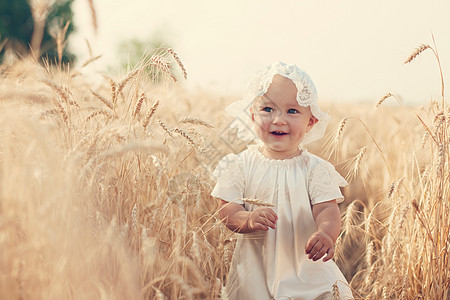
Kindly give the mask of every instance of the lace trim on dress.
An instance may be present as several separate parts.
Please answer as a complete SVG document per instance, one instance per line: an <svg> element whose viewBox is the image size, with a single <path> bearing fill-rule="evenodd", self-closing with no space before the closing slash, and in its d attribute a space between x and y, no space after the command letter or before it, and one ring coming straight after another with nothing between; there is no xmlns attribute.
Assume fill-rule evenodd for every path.
<svg viewBox="0 0 450 300"><path fill-rule="evenodd" d="M222 159L217 166L213 173L217 180L220 181L220 185L226 188L231 188L236 187L243 195L245 183L245 176L244 178L242 163L238 156L234 154L229 154Z"/></svg>
<svg viewBox="0 0 450 300"><path fill-rule="evenodd" d="M310 173L309 177L308 192L313 203L315 198L316 199L325 194L335 191L337 186L342 187L348 185L347 181L337 172L332 164L328 162L324 161L324 162L317 164Z"/></svg>

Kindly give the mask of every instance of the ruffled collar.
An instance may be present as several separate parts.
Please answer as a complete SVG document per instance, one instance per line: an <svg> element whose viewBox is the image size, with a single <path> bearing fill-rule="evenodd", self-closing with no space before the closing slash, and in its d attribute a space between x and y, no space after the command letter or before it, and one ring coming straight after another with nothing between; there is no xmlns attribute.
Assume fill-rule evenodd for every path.
<svg viewBox="0 0 450 300"><path fill-rule="evenodd" d="M282 159L278 159L270 158L264 155L260 150L260 145L251 145L247 146L248 151L255 154L257 157L264 161L268 163L280 165L290 165L295 163L303 159L304 157L308 152L306 149L302 148L300 154L296 156L290 158Z"/></svg>

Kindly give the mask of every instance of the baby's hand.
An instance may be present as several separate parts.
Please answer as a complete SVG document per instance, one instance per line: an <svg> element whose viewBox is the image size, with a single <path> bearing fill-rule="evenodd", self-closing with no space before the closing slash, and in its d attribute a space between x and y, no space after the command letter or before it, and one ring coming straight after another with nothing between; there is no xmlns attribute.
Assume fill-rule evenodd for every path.
<svg viewBox="0 0 450 300"><path fill-rule="evenodd" d="M250 212L248 219L248 228L252 231L257 231L262 230L267 231L269 228L276 229L276 222L278 218L276 214L272 209L265 207L259 207L255 209L256 210Z"/></svg>
<svg viewBox="0 0 450 300"><path fill-rule="evenodd" d="M325 262L331 259L334 255L334 247L332 238L329 235L322 231L318 231L311 235L311 236L306 244L305 253L308 254L308 258L316 261L323 257L326 253L326 255L323 260Z"/></svg>

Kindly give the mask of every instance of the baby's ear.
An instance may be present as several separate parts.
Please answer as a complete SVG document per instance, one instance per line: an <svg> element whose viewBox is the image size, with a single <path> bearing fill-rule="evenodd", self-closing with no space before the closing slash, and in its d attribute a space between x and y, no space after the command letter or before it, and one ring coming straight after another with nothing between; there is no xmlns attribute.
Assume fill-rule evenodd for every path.
<svg viewBox="0 0 450 300"><path fill-rule="evenodd" d="M250 105L249 112L250 112L252 121L254 121L253 104L251 107Z"/></svg>
<svg viewBox="0 0 450 300"><path fill-rule="evenodd" d="M318 121L318 119L313 116L311 116L309 120L308 126L310 130Z"/></svg>

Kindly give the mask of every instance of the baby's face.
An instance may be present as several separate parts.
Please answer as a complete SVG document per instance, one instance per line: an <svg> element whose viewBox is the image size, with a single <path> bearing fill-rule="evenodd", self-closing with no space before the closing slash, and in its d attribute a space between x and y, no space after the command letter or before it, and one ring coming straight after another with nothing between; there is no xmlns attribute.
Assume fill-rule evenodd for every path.
<svg viewBox="0 0 450 300"><path fill-rule="evenodd" d="M309 107L304 107L299 105L296 99L297 93L297 89L294 83L289 79L280 75L275 75L267 91L261 98L257 99L251 109L253 123L258 136L264 144L262 151L266 156L276 159L283 159L290 158L299 154L299 145L304 136L314 125L318 121L312 115Z"/></svg>

